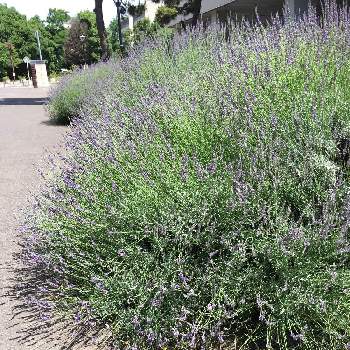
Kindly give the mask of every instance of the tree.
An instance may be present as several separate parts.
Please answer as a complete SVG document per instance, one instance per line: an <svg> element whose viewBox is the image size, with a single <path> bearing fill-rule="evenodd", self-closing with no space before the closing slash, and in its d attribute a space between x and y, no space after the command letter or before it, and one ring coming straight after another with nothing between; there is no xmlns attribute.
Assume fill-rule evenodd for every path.
<svg viewBox="0 0 350 350"><path fill-rule="evenodd" d="M28 56L32 59L39 59L39 52L36 39L34 33L38 30L39 34L43 59L47 61L48 65L48 71L51 72L57 70L54 64L55 60L54 48L55 44L51 39L50 34L47 30L46 25L45 27L45 22L41 20L39 16L33 16L28 22L28 29L34 41L29 42L27 47L29 52Z"/></svg>
<svg viewBox="0 0 350 350"><path fill-rule="evenodd" d="M96 18L95 13L87 10L79 13L77 17L81 23L85 23L87 26L87 37L86 46L87 52L89 59L89 63L95 63L99 61L102 55L102 49L100 45L100 40L98 32Z"/></svg>
<svg viewBox="0 0 350 350"><path fill-rule="evenodd" d="M15 75L14 60L14 53L15 48L13 44L10 42L6 42L5 44L5 48L8 49L9 56L12 70L12 75L13 79L15 79Z"/></svg>
<svg viewBox="0 0 350 350"><path fill-rule="evenodd" d="M118 28L118 23L116 19L113 19L110 24L108 28L108 39L111 46L112 53L113 52L121 53ZM129 35L130 30L128 29L124 34L123 38L125 47L129 47L130 41L129 43L130 33Z"/></svg>
<svg viewBox="0 0 350 350"><path fill-rule="evenodd" d="M202 0L188 0L184 3L179 0L164 0L164 6L162 6L158 9L157 18L163 25L168 23L173 18L178 14L182 14L186 15L191 13L193 16L191 22L192 27L197 25L201 10ZM151 0L155 3L159 3L161 0Z"/></svg>
<svg viewBox="0 0 350 350"><path fill-rule="evenodd" d="M132 36L132 38L133 42L137 44L141 42L146 38L153 37L160 28L159 23L155 22L152 23L149 19L145 18L137 22L133 29Z"/></svg>
<svg viewBox="0 0 350 350"><path fill-rule="evenodd" d="M90 62L90 57L88 57L87 41L88 39L88 25L78 19L72 19L71 24L67 39L64 46L64 57L66 64L70 66L75 65L82 65Z"/></svg>
<svg viewBox="0 0 350 350"><path fill-rule="evenodd" d="M99 61L101 54L101 50L95 15L92 11L82 11L72 21L64 47L64 53L65 61L69 66L74 65L79 65L95 63Z"/></svg>
<svg viewBox="0 0 350 350"><path fill-rule="evenodd" d="M101 51L101 60L106 61L109 57L109 47L107 37L107 33L104 22L102 4L103 6L103 0L95 0L95 7L94 11L96 16L96 23L100 41Z"/></svg>
<svg viewBox="0 0 350 350"><path fill-rule="evenodd" d="M157 11L155 19L159 24L163 26L170 22L173 19L178 15L178 11L176 8L167 6L160 6Z"/></svg>
<svg viewBox="0 0 350 350"><path fill-rule="evenodd" d="M12 67L15 68L21 64L22 58L30 54L32 45L35 45L35 39L29 29L26 17L17 12L14 7L7 7L7 5L0 4L0 71L1 76L12 76Z"/></svg>
<svg viewBox="0 0 350 350"><path fill-rule="evenodd" d="M11 56L12 54L13 65L17 76L26 75L26 66L22 60L26 55L32 59L39 59L39 54L36 39L34 33L39 32L43 57L48 63L48 72L59 72L65 65L63 52L63 48L67 35L68 31L65 27L69 17L66 11L58 9L50 9L48 16L46 21L41 20L39 16L35 16L29 19L19 13L12 7L0 4L0 72L1 76L12 76L12 69ZM10 54L9 49L4 46L6 42L11 43L13 47Z"/></svg>
<svg viewBox="0 0 350 350"><path fill-rule="evenodd" d="M50 45L48 49L48 65L49 71L54 71L58 72L65 66L64 55L64 44L67 38L68 34L68 30L66 26L70 19L70 17L66 11L61 9L50 8L46 21L46 28L50 42Z"/></svg>
<svg viewBox="0 0 350 350"><path fill-rule="evenodd" d="M65 31L65 26L68 22L70 19L70 17L67 11L60 9L54 8L50 8L49 11L46 21L47 25L47 29L50 33L51 35L55 35L60 32Z"/></svg>

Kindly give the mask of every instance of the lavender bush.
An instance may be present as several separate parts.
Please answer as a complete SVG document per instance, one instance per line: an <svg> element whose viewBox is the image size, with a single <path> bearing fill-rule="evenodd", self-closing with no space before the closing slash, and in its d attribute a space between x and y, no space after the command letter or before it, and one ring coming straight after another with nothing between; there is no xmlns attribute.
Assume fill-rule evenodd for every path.
<svg viewBox="0 0 350 350"><path fill-rule="evenodd" d="M70 74L63 77L56 86L51 89L49 95L48 113L52 121L61 124L69 124L74 117L78 117L81 112L82 107L89 102L90 98L99 82L107 77L111 72L110 67L104 63L100 63L93 66L87 70L79 69L76 70Z"/></svg>
<svg viewBox="0 0 350 350"><path fill-rule="evenodd" d="M108 63L109 74L86 92L88 96L67 140L67 154L58 161L55 180L49 179L46 192L41 196L27 224L27 238L23 254L26 263L40 280L35 286L31 299L46 312L63 313L79 329L101 330L105 344L114 349L202 349L221 348L244 349L348 349L350 345L350 295L349 236L350 190L349 186L350 132L350 17L347 8L340 10L332 3L326 6L322 26L311 7L307 17L298 21L274 19L270 26L232 26L228 41L221 29L198 30L177 37L172 41L149 42L146 47L138 48L122 61Z"/></svg>

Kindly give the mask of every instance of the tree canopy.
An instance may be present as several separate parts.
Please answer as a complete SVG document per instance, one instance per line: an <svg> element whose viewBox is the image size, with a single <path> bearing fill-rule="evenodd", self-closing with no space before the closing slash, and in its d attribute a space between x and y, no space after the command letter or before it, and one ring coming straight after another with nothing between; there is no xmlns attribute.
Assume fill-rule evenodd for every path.
<svg viewBox="0 0 350 350"><path fill-rule="evenodd" d="M33 49L35 46L35 39L30 30L30 25L25 17L18 12L12 7L7 7L7 5L0 4L0 72L1 76L10 76L11 65L17 66L22 62L22 58L33 53Z"/></svg>
<svg viewBox="0 0 350 350"><path fill-rule="evenodd" d="M96 18L94 12L86 10L78 13L77 17L72 20L67 39L64 48L64 55L65 61L68 66L77 65L90 64L98 62L102 55L102 50L100 44L100 39L97 27Z"/></svg>
<svg viewBox="0 0 350 350"><path fill-rule="evenodd" d="M59 9L50 9L46 21L42 20L37 16L28 19L14 8L0 3L0 77L7 76L11 76L12 66L12 61L18 75L25 75L25 66L22 59L27 56L31 59L38 59L39 55L35 35L35 31L39 32L43 57L48 62L48 70L50 73L60 71L65 65L63 58L63 46L67 36L68 31L65 27L70 18L66 11ZM9 50L9 43L13 49Z"/></svg>
<svg viewBox="0 0 350 350"><path fill-rule="evenodd" d="M35 32L39 34L43 59L46 60L49 74L59 72L64 68L69 68L75 65L89 64L106 59L110 56L110 48L113 52L120 53L118 31L116 19L112 21L106 31L103 19L102 0L95 0L95 11L82 11L75 18L71 18L66 10L51 7L45 20L37 16L29 18L19 13L14 7L9 7L4 4L0 4L0 77L11 77L14 71L17 77L26 75L26 66L23 62L23 58L27 56L31 59L39 59L39 55ZM159 24L145 20L138 22L132 31L128 30L124 33L124 40L126 47L142 42L144 38L155 35L159 28ZM187 1L185 5L180 6L179 0L166 0L165 4L170 10L165 9L164 13L171 13L174 17L178 13L184 13L186 5L194 3L194 0ZM130 14L145 10L144 5L128 5ZM158 19L160 24L165 24L166 17L160 15Z"/></svg>

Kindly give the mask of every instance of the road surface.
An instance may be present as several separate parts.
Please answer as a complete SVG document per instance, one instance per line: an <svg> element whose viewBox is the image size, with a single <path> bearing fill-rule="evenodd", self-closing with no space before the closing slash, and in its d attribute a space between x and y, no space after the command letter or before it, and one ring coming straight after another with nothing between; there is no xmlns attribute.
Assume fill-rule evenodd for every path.
<svg viewBox="0 0 350 350"><path fill-rule="evenodd" d="M60 143L67 128L49 123L43 104L47 95L47 89L42 89L7 87L0 87L0 94L0 350L33 350L60 349L61 347L54 343L50 343L47 335L44 340L36 339L29 339L25 343L22 338L27 325L26 319L21 316L15 317L13 307L17 305L15 301L11 301L8 295L8 288L11 283L12 273L9 267L13 266L13 255L18 249L16 235L20 221L20 210L26 206L31 192L37 189L40 177L37 170L42 164L47 149L51 153Z"/></svg>

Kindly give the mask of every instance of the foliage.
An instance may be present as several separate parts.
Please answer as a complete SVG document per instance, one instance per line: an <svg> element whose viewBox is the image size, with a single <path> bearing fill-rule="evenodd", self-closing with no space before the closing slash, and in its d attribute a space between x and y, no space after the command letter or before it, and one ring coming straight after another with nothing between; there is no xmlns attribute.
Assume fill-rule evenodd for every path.
<svg viewBox="0 0 350 350"><path fill-rule="evenodd" d="M39 57L35 35L35 31L39 31L43 56L48 62L48 72L59 71L63 66L63 44L65 40L67 31L63 25L68 21L69 17L65 11L56 9L50 9L46 23L36 16L28 20L26 17L20 14L13 8L0 4L0 76L9 74L12 76L10 59L8 50L4 46L4 42L11 42L14 46L13 55L14 65L18 74L26 75L26 67L21 60L26 56L32 59L38 59Z"/></svg>
<svg viewBox="0 0 350 350"><path fill-rule="evenodd" d="M10 68L11 66L9 50L6 48L5 43L10 43L14 46L13 53L13 59L15 67L21 63L21 59L30 53L35 44L34 37L28 27L26 17L20 14L13 8L3 4L0 4L0 74L3 76L8 74L12 77L12 71L10 75Z"/></svg>
<svg viewBox="0 0 350 350"><path fill-rule="evenodd" d="M67 38L64 45L64 57L65 61L68 66L74 66L72 65L80 66L90 62L90 58L88 52L88 24L77 19L73 19L71 22L70 27Z"/></svg>
<svg viewBox="0 0 350 350"><path fill-rule="evenodd" d="M57 85L50 90L50 102L48 106L49 117L55 122L59 124L69 124L72 119L81 113L82 105L87 104L94 94L95 93L94 88L100 84L99 82L104 80L111 72L111 68L104 64L85 70L83 69L77 69L72 73L62 77Z"/></svg>
<svg viewBox="0 0 350 350"><path fill-rule="evenodd" d="M108 34L108 38L111 46L112 51L119 54L121 53L119 37L118 30L118 23L116 19L113 19L110 24L107 30ZM123 40L125 47L129 47L130 43L129 39L131 34L129 29L123 33ZM122 21L127 20L127 16L122 16Z"/></svg>
<svg viewBox="0 0 350 350"><path fill-rule="evenodd" d="M56 179L48 178L48 190L38 201L26 225L27 235L23 258L30 271L41 278L22 292L38 307L44 318L50 317L50 311L65 313L80 331L105 329L113 349L205 349L229 346L239 349L306 349L337 350L349 348L350 344L349 180L350 136L350 20L348 11L338 13L334 5L326 8L322 28L313 11L299 22L275 19L270 27L244 25L231 28L228 42L222 29L187 33L169 42L150 42L143 48L137 48L123 61L95 67L95 71L111 69L100 84L91 84L82 102L80 117L73 122L64 158L58 160ZM77 74L70 78L74 85L83 76Z"/></svg>
<svg viewBox="0 0 350 350"><path fill-rule="evenodd" d="M99 38L96 23L96 18L94 13L86 10L79 13L77 17L72 20L70 28L66 42L65 41L64 54L66 63L71 66L76 65L90 64L98 62L101 52Z"/></svg>
<svg viewBox="0 0 350 350"><path fill-rule="evenodd" d="M146 18L136 22L132 31L128 29L123 32L123 37L124 47L128 49L135 45L141 45L145 41L161 36L165 36L172 32L172 29L166 28L162 28L157 21L153 22ZM118 30L118 24L116 20L112 20L112 21L108 29L109 37L112 47L112 51L120 55L121 53L119 41Z"/></svg>
<svg viewBox="0 0 350 350"><path fill-rule="evenodd" d="M40 55L38 49L37 43L34 34L37 30L39 33L39 35L43 59L47 61L47 68L49 73L60 70L63 66L63 57L59 55L61 55L63 51L63 44L62 40L58 40L58 37L54 37L47 29L45 22L40 19L39 16L35 16L28 21L29 30L33 37L34 42L32 46L31 51L27 56L32 59L40 59ZM66 28L63 32L66 33ZM56 44L56 39L58 41Z"/></svg>
<svg viewBox="0 0 350 350"><path fill-rule="evenodd" d="M80 22L88 24L87 41L87 48L89 60L89 63L95 63L99 61L101 54L100 41L97 28L96 21L96 17L94 13L86 10L79 13L77 17Z"/></svg>
<svg viewBox="0 0 350 350"><path fill-rule="evenodd" d="M132 31L128 32L125 36L126 40L128 43L132 43L137 45L140 44L147 39L153 38L159 34L159 30L161 29L160 25L156 22L152 22L148 19L146 18L137 22L134 27Z"/></svg>
<svg viewBox="0 0 350 350"><path fill-rule="evenodd" d="M64 44L67 38L68 30L65 26L69 21L70 17L66 11L64 10L54 8L50 8L49 11L46 22L46 29L49 34L50 40L49 50L48 55L48 68L49 72L58 72L65 67L64 56Z"/></svg>
<svg viewBox="0 0 350 350"><path fill-rule="evenodd" d="M178 0L164 0L163 3L164 5L160 6L157 12L156 18L158 19L159 23L163 25L167 24L174 18L179 14L183 14L185 15L192 14L192 18L191 20L192 26L196 26L199 18L202 4L202 0L188 0L184 1ZM160 3L160 0L151 0L155 3Z"/></svg>
<svg viewBox="0 0 350 350"><path fill-rule="evenodd" d="M145 4L143 4L139 3L138 5L130 4L129 3L128 8L127 10L129 15L137 17L143 15L145 11Z"/></svg>
<svg viewBox="0 0 350 350"><path fill-rule="evenodd" d="M178 12L178 11L176 8L167 6L160 6L157 10L156 16L155 18L158 23L162 25L164 25L168 23L177 16Z"/></svg>

